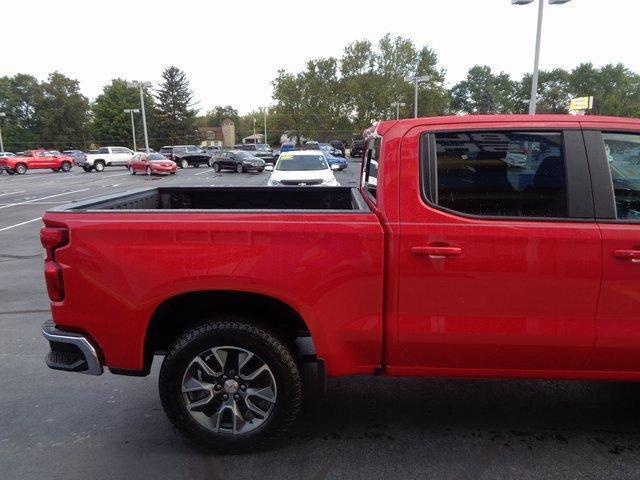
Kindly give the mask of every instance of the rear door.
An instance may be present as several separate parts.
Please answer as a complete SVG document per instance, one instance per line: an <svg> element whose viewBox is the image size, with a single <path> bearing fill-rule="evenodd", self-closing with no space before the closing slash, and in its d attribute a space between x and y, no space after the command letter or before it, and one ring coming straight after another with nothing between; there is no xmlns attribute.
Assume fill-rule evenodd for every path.
<svg viewBox="0 0 640 480"><path fill-rule="evenodd" d="M487 124L442 126L437 132L415 129L404 138L402 146L400 265L398 292L398 334L400 346L415 365L437 368L544 370L580 369L590 354L595 338L595 315L601 276L600 234L594 220L591 188L585 150L578 124L568 123L555 128L548 123L536 128L527 123L501 124L499 130L487 128Z"/></svg>
<svg viewBox="0 0 640 480"><path fill-rule="evenodd" d="M595 348L587 367L594 370L640 371L640 131L620 130L619 124L601 125L602 131L585 131L585 139L588 149L595 196L595 207L602 236L603 280L597 315L597 338Z"/></svg>

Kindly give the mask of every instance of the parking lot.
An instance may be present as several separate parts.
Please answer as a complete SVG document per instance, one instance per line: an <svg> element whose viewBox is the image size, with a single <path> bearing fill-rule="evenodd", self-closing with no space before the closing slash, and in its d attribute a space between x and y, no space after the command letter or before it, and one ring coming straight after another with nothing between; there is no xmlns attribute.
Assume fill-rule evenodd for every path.
<svg viewBox="0 0 640 480"><path fill-rule="evenodd" d="M169 177L132 176L122 168L90 173L74 168L69 174L33 170L22 176L0 175L0 323L3 333L0 339L0 451L1 478L212 478L280 478L301 479L440 478L463 479L494 478L615 478L640 476L640 386L611 383L527 381L470 381L370 378L352 378L330 381L327 398L307 408L282 444L270 450L242 456L223 456L198 449L173 430L162 409L157 393L157 375L161 360L157 357L151 376L141 378L106 375L98 377L72 375L47 369L43 360L47 345L40 333L40 324L49 317L48 302L42 277L42 250L39 243L40 216L47 208L74 200L153 185L221 186L226 185L266 185L270 173L215 173L209 168L189 168ZM351 161L347 170L335 173L343 186L356 186L360 163Z"/></svg>

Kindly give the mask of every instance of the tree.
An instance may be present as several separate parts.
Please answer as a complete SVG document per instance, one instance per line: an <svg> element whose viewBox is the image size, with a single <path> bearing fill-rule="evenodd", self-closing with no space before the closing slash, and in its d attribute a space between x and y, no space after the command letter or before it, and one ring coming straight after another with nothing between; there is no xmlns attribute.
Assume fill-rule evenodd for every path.
<svg viewBox="0 0 640 480"><path fill-rule="evenodd" d="M18 74L12 77L0 77L0 111L5 113L6 117L0 120L2 124L4 146L7 151L19 151L27 148L34 144L39 138L38 123L36 107L41 102L42 92L42 86L35 77L25 74Z"/></svg>
<svg viewBox="0 0 640 480"><path fill-rule="evenodd" d="M558 68L551 71L540 71L539 76L538 90L537 113L560 114L567 114L571 97L571 93L569 84L571 75L566 70ZM520 105L519 113L525 113L529 110L526 102L530 97L532 78L532 74L526 74L520 83L519 90L516 96Z"/></svg>
<svg viewBox="0 0 640 480"><path fill-rule="evenodd" d="M461 81L451 89L451 107L453 111L472 114L497 114L512 113L520 109L517 95L519 83L512 81L508 74L502 72L497 75L493 74L489 66L476 65L469 70L466 80Z"/></svg>
<svg viewBox="0 0 640 480"><path fill-rule="evenodd" d="M82 145L83 133L87 123L89 104L88 99L80 93L79 82L58 72L53 72L49 76L47 81L42 83L42 95L34 107L38 126L36 127L40 137L38 142L42 147L62 149L75 147Z"/></svg>
<svg viewBox="0 0 640 480"><path fill-rule="evenodd" d="M139 89L128 86L125 80L119 78L112 80L110 84L104 87L102 92L92 104L92 120L90 129L93 142L102 145L112 144L119 145L131 145L132 136L130 114L124 113L123 109L140 109ZM150 142L152 142L157 131L157 114L153 96L145 90L144 96L147 125ZM141 113L134 114L134 119L136 130L137 146L142 147L144 143Z"/></svg>
<svg viewBox="0 0 640 480"><path fill-rule="evenodd" d="M223 120L230 118L237 125L239 121L238 110L229 105L225 106L216 106L211 110L207 111L204 117L200 117L200 126L220 126Z"/></svg>
<svg viewBox="0 0 640 480"><path fill-rule="evenodd" d="M159 135L163 142L174 144L192 142L197 138L195 130L197 109L192 108L194 96L192 91L189 87L189 82L185 73L173 65L164 70L162 74L163 80L156 94L158 105L158 124Z"/></svg>

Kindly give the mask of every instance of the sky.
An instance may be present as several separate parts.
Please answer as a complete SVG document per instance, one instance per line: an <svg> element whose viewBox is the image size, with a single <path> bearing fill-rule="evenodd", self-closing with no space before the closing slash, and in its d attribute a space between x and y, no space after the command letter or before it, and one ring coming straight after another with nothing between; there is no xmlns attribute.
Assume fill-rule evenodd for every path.
<svg viewBox="0 0 640 480"><path fill-rule="evenodd" d="M280 68L294 73L302 70L307 59L341 55L348 42L365 39L375 42L386 33L411 38L418 47L428 45L438 53L441 66L446 68L448 85L464 78L468 69L475 64L487 64L496 72L504 71L517 78L532 70L538 5L512 6L510 0L336 1L311 2L306 0L219 1L187 0L108 0L103 2L68 0L3 0L0 5L0 76L27 72L42 80L54 69L80 81L81 92L93 100L113 78L138 79L159 83L164 67L176 65L187 73L198 107L203 112L217 105L233 105L242 114L272 103L272 82ZM621 62L634 71L640 72L639 36L640 2L636 0L573 0L565 5L545 6L541 60L541 69L572 68L582 62L592 62L597 65Z"/></svg>

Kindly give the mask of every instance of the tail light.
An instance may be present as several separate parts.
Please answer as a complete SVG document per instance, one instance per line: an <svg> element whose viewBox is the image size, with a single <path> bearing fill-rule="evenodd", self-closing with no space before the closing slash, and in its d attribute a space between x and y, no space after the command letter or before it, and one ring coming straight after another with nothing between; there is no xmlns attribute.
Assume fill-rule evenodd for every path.
<svg viewBox="0 0 640 480"><path fill-rule="evenodd" d="M63 272L61 265L55 261L55 250L67 244L69 240L68 230L64 228L52 227L42 227L40 234L41 242L47 253L44 267L44 271L48 294L51 301L58 302L64 300L65 292L64 293Z"/></svg>

